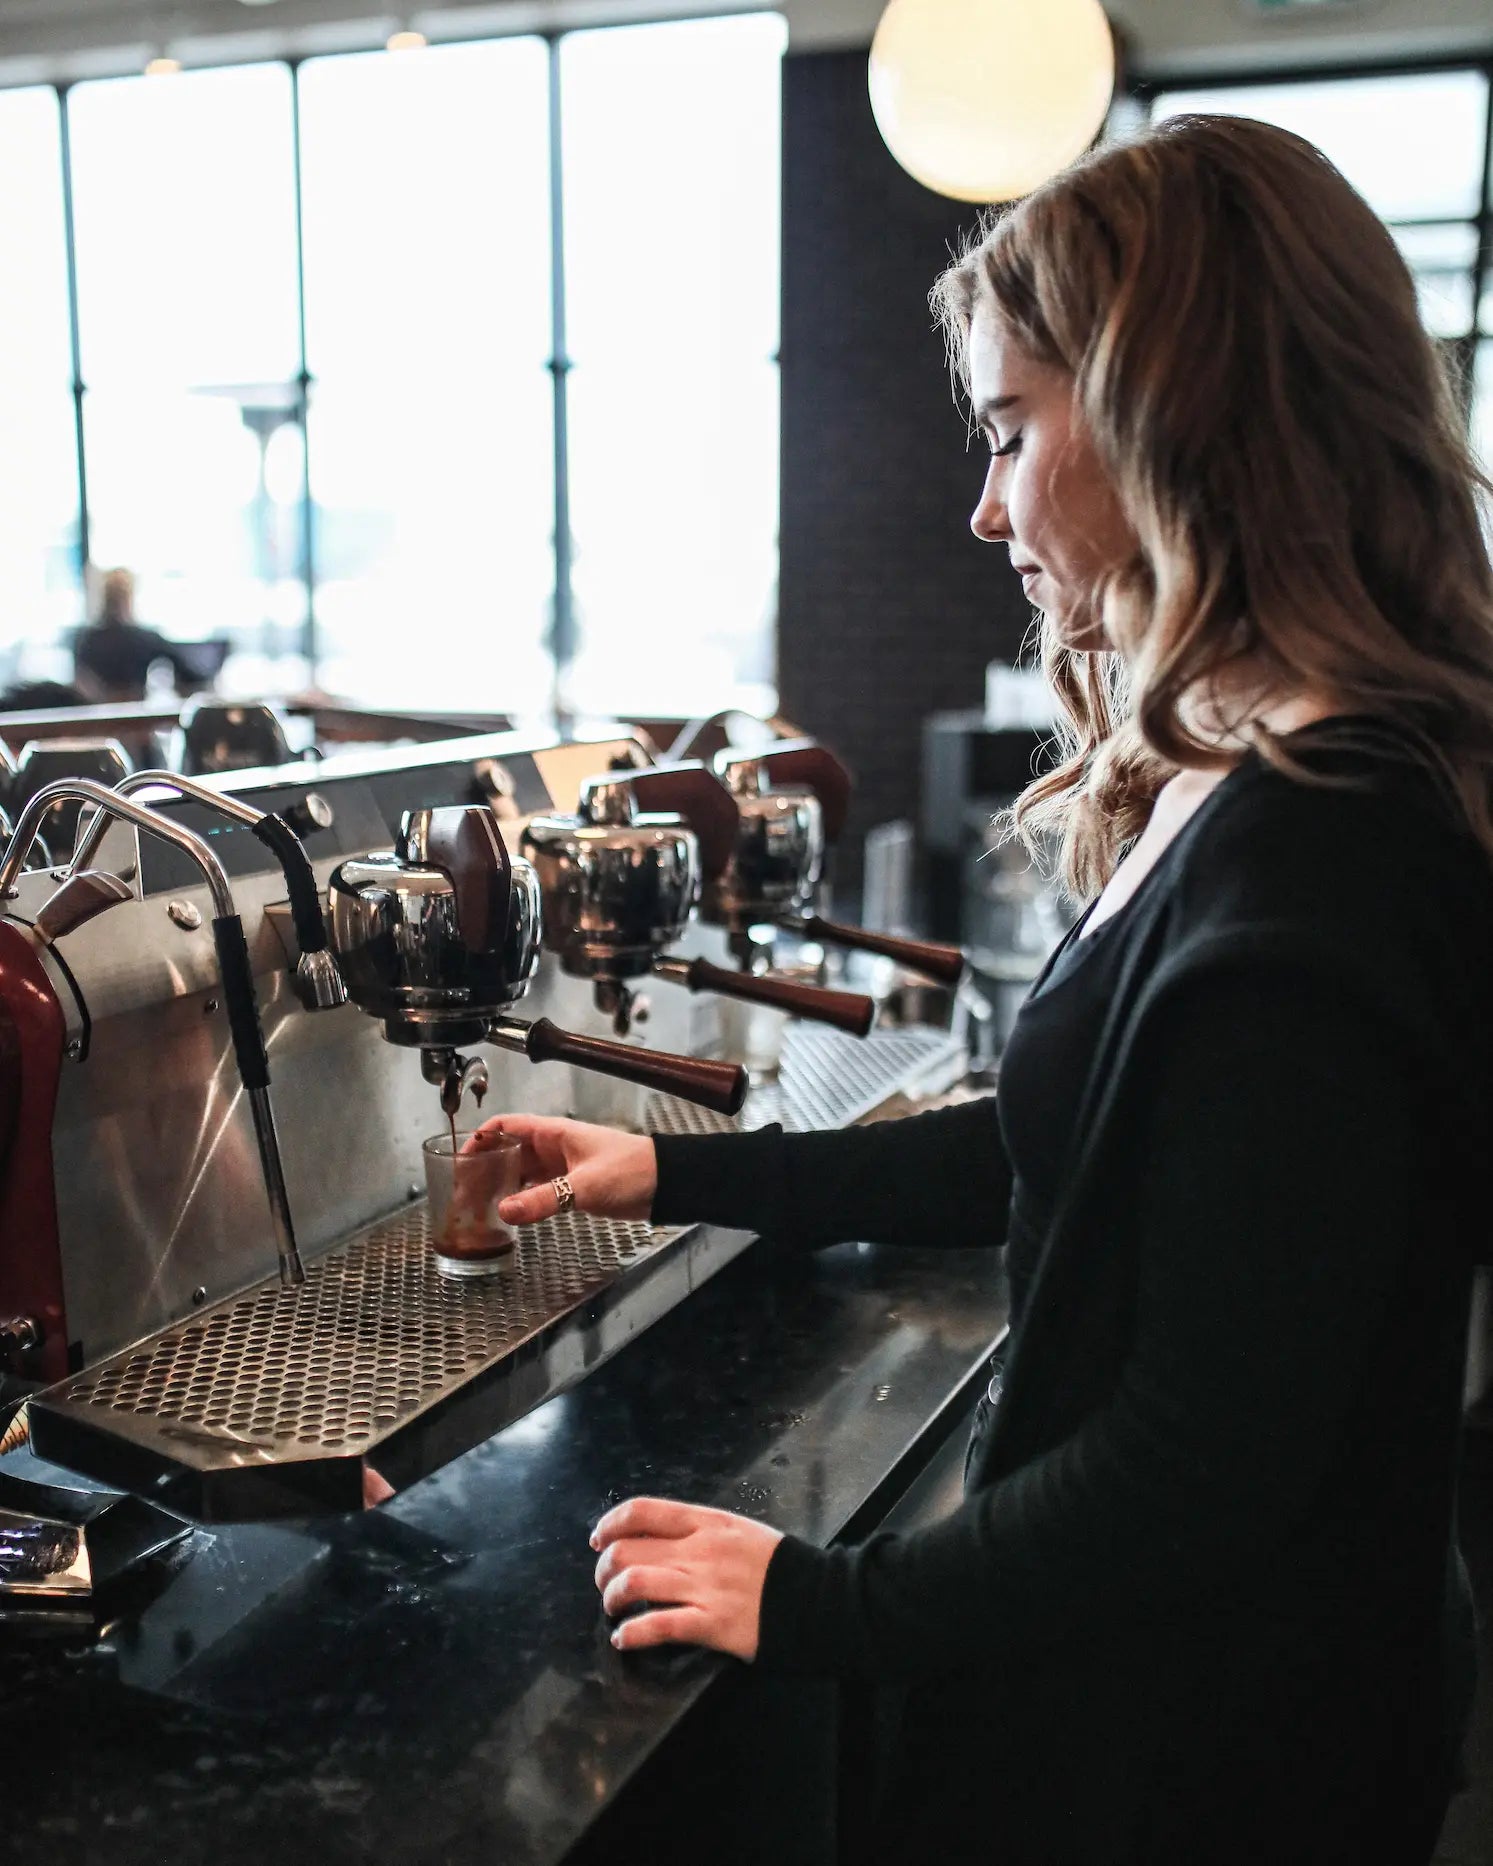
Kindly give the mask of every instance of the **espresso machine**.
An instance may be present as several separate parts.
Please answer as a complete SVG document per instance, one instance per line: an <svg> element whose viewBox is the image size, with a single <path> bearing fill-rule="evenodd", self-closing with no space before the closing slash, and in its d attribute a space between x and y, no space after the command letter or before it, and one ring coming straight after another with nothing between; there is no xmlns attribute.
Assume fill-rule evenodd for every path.
<svg viewBox="0 0 1493 1866"><path fill-rule="evenodd" d="M727 932L731 949L741 963L754 964L775 926L842 950L866 952L892 961L901 969L952 990L965 975L964 953L956 946L890 935L828 919L814 910L834 846L844 828L852 793L852 774L837 756L781 716L759 718L729 709L687 723L670 746L670 760L706 759L738 804L738 836L732 860L707 889L702 916Z"/></svg>
<svg viewBox="0 0 1493 1866"><path fill-rule="evenodd" d="M545 941L567 974L592 981L595 1004L620 1036L627 1033L639 1008L637 981L651 978L745 1002L760 1004L864 1038L874 1021L875 1003L865 994L831 990L745 969L724 968L700 953L687 957L667 953L685 932L704 885L715 886L733 859L740 830L740 813L732 796L702 764L686 763L602 774L584 781L575 815L531 817L523 833L523 850L539 875L545 903Z"/></svg>
<svg viewBox="0 0 1493 1866"><path fill-rule="evenodd" d="M688 1099L728 1116L739 1112L748 1085L742 1069L728 1063L663 1054L564 1030L544 1016L530 1022L511 1016L510 1007L527 991L542 945L543 902L538 875L528 860L509 857L495 812L483 805L457 805L405 813L395 851L340 864L329 880L331 941L353 1002L381 1020L385 1040L396 1046L419 1049L423 1077L438 1087L441 1110L453 1118L469 1089L480 1104L490 1085L485 1063L460 1054L457 1046L483 1043L524 1055L532 1062L564 1062Z"/></svg>
<svg viewBox="0 0 1493 1866"><path fill-rule="evenodd" d="M187 776L249 768L277 766L289 762L291 754L285 721L278 709L265 702L229 701L209 695L198 695L184 703L173 745L173 763Z"/></svg>
<svg viewBox="0 0 1493 1866"><path fill-rule="evenodd" d="M565 743L510 732L334 755L319 763L190 779L145 772L116 789L72 783L83 820L68 866L26 870L24 845L61 790L31 800L0 877L0 1370L26 1407L7 1429L30 1449L0 1454L0 1476L33 1456L181 1518L202 1522L360 1509L370 1491L400 1490L583 1376L751 1244L743 1233L598 1219L572 1211L523 1231L505 1274L458 1284L434 1268L420 1148L464 1099L485 1090L484 1110L571 1114L574 1083L601 1070L646 1090L656 1131L696 1132L775 1121L802 1129L854 1122L897 1096L937 1094L961 1077L965 1057L947 1031L873 1031L867 1039L804 1024L770 1093L760 1094L701 1040L696 993L656 992L645 1046L621 1041L595 1002L597 978L627 986L644 976L639 950L575 969L544 955L546 891L524 829L544 819L620 809L587 780L627 780L649 756L629 735ZM676 948L649 923L647 952L727 958L721 930L691 922ZM709 777L718 800L701 876L724 865L734 801ZM646 783L632 801L638 816L664 813Z"/></svg>
<svg viewBox="0 0 1493 1866"><path fill-rule="evenodd" d="M815 909L829 854L844 825L851 796L851 777L845 765L827 748L808 738L782 740L758 751L720 750L712 761L715 774L736 804L737 830L730 858L703 889L701 919L725 931L730 952L744 969L756 966L771 949L773 931L784 930L821 944L880 956L946 986L956 987L964 972L964 956L959 947L878 932L827 918Z"/></svg>

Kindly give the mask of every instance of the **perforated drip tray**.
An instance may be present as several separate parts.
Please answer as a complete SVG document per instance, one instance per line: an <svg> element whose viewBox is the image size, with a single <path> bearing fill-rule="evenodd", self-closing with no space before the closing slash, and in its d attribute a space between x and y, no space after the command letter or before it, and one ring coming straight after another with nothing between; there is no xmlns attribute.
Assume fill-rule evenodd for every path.
<svg viewBox="0 0 1493 1866"><path fill-rule="evenodd" d="M661 1229L572 1213L528 1229L498 1276L448 1280L434 1267L423 1203L368 1226L308 1265L305 1284L290 1289L270 1279L71 1377L29 1404L33 1446L42 1456L206 1522L350 1509L426 1474L580 1378L746 1247L748 1235L701 1227ZM897 1094L936 1094L962 1070L962 1051L947 1034L925 1031L875 1033L864 1041L795 1028L778 1082L754 1090L739 1122L754 1127L776 1119L793 1128L847 1125ZM662 1132L718 1131L736 1124L663 1097L650 1104L649 1123Z"/></svg>
<svg viewBox="0 0 1493 1866"><path fill-rule="evenodd" d="M114 1485L142 1491L201 1521L302 1513L320 1507L358 1507L366 1466L397 1489L508 1422L606 1357L743 1246L745 1239L711 1233L708 1270L686 1232L568 1214L526 1230L503 1271L490 1278L451 1280L438 1273L430 1248L426 1205L422 1202L339 1243L311 1265L298 1288L267 1281L82 1372L30 1403L32 1442L40 1454Z"/></svg>
<svg viewBox="0 0 1493 1866"><path fill-rule="evenodd" d="M913 1100L939 1095L965 1074L968 1058L961 1042L947 1032L925 1028L876 1030L861 1039L818 1027L793 1023L787 1027L781 1070L775 1079L754 1084L739 1117L723 1116L670 1096L650 1097L644 1124L653 1132L680 1134L708 1134L779 1123L789 1132L845 1127L864 1119L897 1093Z"/></svg>

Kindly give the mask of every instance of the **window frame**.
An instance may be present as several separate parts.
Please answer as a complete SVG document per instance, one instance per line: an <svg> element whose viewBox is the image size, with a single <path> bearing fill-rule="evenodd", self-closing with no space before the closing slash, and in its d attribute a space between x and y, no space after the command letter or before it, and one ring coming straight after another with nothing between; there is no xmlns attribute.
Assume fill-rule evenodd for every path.
<svg viewBox="0 0 1493 1866"><path fill-rule="evenodd" d="M557 724L563 731L568 723L565 699L566 673L578 647L572 584L573 551L570 506L568 390L572 364L568 350L566 317L565 190L562 138L563 96L561 45L572 32L596 32L596 25L519 33L477 33L441 41L442 45L478 44L501 38L538 39L546 48L548 93L548 205L551 247L549 353L544 366L550 378L553 425L552 557L554 568L549 646L553 667L552 705ZM314 684L320 658L315 516L309 406L316 383L307 347L302 66L336 54L303 54L251 61L285 68L290 76L297 365L285 384L294 425L299 430L304 466L299 505L297 575L306 595L299 650ZM88 468L84 414L91 385L82 368L70 94L81 85L121 81L107 78L59 81L49 86L58 98L63 221L73 409L78 481L77 528L80 581L91 566ZM649 22L631 20L616 23L619 30ZM769 5L749 9L754 12L778 11Z"/></svg>

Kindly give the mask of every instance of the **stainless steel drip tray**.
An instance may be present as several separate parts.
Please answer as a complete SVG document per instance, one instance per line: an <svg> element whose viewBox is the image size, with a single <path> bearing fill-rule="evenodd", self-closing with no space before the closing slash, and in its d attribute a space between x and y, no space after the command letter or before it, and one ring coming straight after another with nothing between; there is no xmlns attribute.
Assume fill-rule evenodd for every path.
<svg viewBox="0 0 1493 1866"><path fill-rule="evenodd" d="M664 1229L570 1213L526 1230L501 1274L480 1280L448 1280L434 1267L423 1202L366 1227L308 1265L305 1284L290 1289L271 1278L74 1375L29 1403L32 1443L39 1455L201 1522L296 1516L360 1507L377 1478L397 1490L444 1464L585 1375L747 1247L751 1236L704 1226ZM897 1095L937 1093L962 1070L962 1051L944 1033L902 1031L857 1042L821 1032L796 1032L778 1082L749 1098L742 1124L781 1120L789 1128L850 1124ZM650 1109L650 1126L678 1131L695 1125L672 1103Z"/></svg>
<svg viewBox="0 0 1493 1866"><path fill-rule="evenodd" d="M312 1264L299 1288L269 1280L74 1376L30 1403L32 1444L40 1455L108 1483L144 1494L198 1521L226 1521L360 1507L366 1467L397 1490L502 1427L598 1364L746 1245L746 1234L651 1228L570 1213L526 1231L504 1271L491 1278L451 1280L438 1273L428 1246L427 1209L423 1203L354 1235Z"/></svg>

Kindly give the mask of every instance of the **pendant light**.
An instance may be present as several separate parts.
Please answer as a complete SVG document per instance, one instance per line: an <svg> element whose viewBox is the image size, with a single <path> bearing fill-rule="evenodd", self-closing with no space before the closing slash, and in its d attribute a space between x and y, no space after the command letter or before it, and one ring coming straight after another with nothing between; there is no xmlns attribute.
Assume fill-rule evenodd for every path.
<svg viewBox="0 0 1493 1866"><path fill-rule="evenodd" d="M933 191L962 201L988 203L1015 200L1050 177L1089 147L1105 120L1116 80L1114 39L1099 0L891 0L875 32L867 74L873 115L889 150L904 169Z"/></svg>

